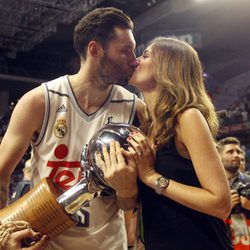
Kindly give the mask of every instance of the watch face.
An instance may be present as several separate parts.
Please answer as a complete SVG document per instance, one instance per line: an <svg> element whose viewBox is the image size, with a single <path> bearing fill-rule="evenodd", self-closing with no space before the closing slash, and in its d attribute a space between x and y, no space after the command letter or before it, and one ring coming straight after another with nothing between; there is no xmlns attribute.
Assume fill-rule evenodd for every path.
<svg viewBox="0 0 250 250"><path fill-rule="evenodd" d="M158 184L160 188L165 188L168 184L168 180L164 177L160 177L158 180Z"/></svg>

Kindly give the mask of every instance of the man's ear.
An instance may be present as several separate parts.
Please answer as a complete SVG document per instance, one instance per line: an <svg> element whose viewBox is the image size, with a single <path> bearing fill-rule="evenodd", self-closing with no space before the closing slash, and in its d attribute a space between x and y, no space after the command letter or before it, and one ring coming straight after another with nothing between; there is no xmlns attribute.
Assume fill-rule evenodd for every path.
<svg viewBox="0 0 250 250"><path fill-rule="evenodd" d="M96 41L90 41L88 45L88 50L91 56L95 57L99 57L103 55L103 49L101 44Z"/></svg>

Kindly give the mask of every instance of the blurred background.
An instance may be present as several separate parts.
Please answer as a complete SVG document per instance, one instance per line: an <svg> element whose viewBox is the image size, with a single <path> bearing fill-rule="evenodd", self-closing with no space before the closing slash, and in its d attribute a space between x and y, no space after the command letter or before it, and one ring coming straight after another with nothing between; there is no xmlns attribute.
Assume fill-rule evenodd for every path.
<svg viewBox="0 0 250 250"><path fill-rule="evenodd" d="M72 74L78 71L79 63L73 47L73 28L82 16L94 8L104 6L113 6L121 9L131 16L135 24L135 35L137 43L136 51L137 55L141 53L150 39L160 35L175 36L190 43L198 52L204 66L207 91L211 97L218 111L225 110L221 112L222 124L220 131L219 138L227 136L235 136L240 140L246 151L247 162L249 168L250 150L250 124L249 119L250 111L250 0L0 0L0 139L5 133L12 110L20 97L29 90L39 85L44 81L50 80L64 74Z"/></svg>

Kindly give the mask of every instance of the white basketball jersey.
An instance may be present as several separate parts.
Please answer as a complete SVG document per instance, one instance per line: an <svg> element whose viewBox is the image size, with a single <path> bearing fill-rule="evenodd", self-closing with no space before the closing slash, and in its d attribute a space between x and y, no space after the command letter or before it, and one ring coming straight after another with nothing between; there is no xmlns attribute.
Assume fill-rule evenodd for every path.
<svg viewBox="0 0 250 250"><path fill-rule="evenodd" d="M83 112L78 104L66 75L52 81L43 84L45 96L45 114L41 132L37 140L33 144L32 165L35 167L34 172L33 183L35 184L44 177L49 177L64 190L67 190L78 182L81 175L80 162L80 156L84 145L87 144L93 135L108 122L108 119L112 117L112 122L132 123L136 112L137 100L136 96L120 86L114 85L111 92L104 105L97 111L89 116ZM80 223L75 227L71 228L52 240L49 249L58 250L74 250L78 249L87 250L123 250L127 249L126 234L122 210L119 209L115 201L115 196L97 197L91 202L90 207L81 209L79 216Z"/></svg>

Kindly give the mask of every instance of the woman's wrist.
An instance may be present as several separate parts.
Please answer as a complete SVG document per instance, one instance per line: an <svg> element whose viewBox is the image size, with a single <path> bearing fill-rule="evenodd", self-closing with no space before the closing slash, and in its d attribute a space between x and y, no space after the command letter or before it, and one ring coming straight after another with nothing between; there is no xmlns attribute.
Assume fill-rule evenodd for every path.
<svg viewBox="0 0 250 250"><path fill-rule="evenodd" d="M155 185L156 181L161 175L154 170L155 171L149 172L144 176L141 179L142 182L146 185L154 189L155 189Z"/></svg>

